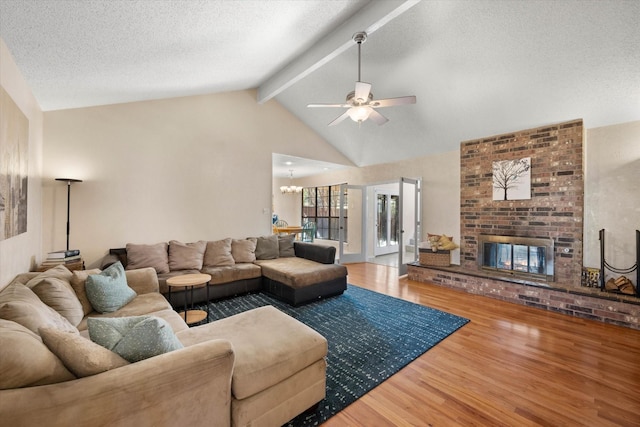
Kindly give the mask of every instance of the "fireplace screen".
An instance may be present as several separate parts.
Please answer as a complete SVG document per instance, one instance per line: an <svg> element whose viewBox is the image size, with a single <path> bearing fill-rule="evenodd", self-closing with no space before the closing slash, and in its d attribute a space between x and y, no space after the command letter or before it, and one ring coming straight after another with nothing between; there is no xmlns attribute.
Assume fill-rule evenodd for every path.
<svg viewBox="0 0 640 427"><path fill-rule="evenodd" d="M478 259L482 268L493 270L515 275L528 276L534 278L546 280L553 280L553 240L549 239L514 237L510 236L495 236L481 235L480 240L480 252Z"/></svg>

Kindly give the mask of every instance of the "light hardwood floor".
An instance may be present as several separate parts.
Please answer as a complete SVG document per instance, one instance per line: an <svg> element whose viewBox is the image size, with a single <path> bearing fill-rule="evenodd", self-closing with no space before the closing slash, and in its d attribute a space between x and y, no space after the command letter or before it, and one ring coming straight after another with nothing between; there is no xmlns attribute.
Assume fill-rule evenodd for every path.
<svg viewBox="0 0 640 427"><path fill-rule="evenodd" d="M468 318L470 322L376 388L326 422L323 426L570 426L640 426L640 331L567 316L492 299L398 277L396 268L373 264L348 264L349 283Z"/></svg>

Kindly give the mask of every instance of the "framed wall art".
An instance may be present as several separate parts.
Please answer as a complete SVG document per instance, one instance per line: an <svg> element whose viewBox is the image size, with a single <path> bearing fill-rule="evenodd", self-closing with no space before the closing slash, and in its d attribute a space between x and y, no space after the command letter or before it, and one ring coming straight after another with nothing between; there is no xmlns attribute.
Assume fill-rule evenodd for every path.
<svg viewBox="0 0 640 427"><path fill-rule="evenodd" d="M493 163L493 200L516 200L531 199L531 157L518 159L495 161Z"/></svg>
<svg viewBox="0 0 640 427"><path fill-rule="evenodd" d="M0 240L5 240L23 233L27 232L28 157L29 121L2 86L0 86Z"/></svg>

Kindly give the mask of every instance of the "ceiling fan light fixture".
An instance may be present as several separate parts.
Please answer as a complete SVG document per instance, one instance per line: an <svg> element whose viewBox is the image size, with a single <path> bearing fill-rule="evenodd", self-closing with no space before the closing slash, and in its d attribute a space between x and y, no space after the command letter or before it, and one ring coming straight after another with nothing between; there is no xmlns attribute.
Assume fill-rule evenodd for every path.
<svg viewBox="0 0 640 427"><path fill-rule="evenodd" d="M371 113L371 108L367 106L356 106L349 109L348 112L349 117L355 122L359 123L367 120Z"/></svg>
<svg viewBox="0 0 640 427"><path fill-rule="evenodd" d="M405 96L396 98L392 98L373 100L373 95L371 91L372 85L361 80L361 45L367 38L366 32L358 32L353 35L353 39L358 48L358 74L355 86L355 90L348 93L346 99L346 103L340 104L309 104L306 106L311 108L320 107L325 107L348 108L348 110L329 123L329 127L340 123L348 117L360 125L364 121L370 119L378 125L383 125L389 120L377 110L377 108L411 104L416 104L416 96Z"/></svg>

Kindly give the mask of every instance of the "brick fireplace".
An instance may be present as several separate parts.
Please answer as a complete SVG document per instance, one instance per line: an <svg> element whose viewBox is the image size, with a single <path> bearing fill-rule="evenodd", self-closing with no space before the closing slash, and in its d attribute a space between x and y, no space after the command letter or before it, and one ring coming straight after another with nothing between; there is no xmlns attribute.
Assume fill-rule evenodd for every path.
<svg viewBox="0 0 640 427"><path fill-rule="evenodd" d="M569 122L461 143L460 155L461 175L461 265L465 270L480 271L477 257L479 252L478 242L481 235L491 235L554 239L555 282L570 287L580 287L582 263L583 204L584 194L583 167L583 124L581 119ZM493 200L492 165L494 161L519 159L525 157L531 157L531 198L523 200Z"/></svg>
<svg viewBox="0 0 640 427"><path fill-rule="evenodd" d="M417 264L408 267L408 279L437 284L503 300L584 318L640 329L640 302L628 298L598 292L581 286L583 255L584 176L583 171L583 123L581 119L522 131L464 142L460 146L461 189L460 194L460 266L442 267L427 267ZM488 235L502 238L552 240L552 258L545 252L545 257L554 264L553 276L540 280L519 277L502 271L488 272L477 257L482 256L480 244ZM519 200L493 200L493 161L531 158L531 198Z"/></svg>

